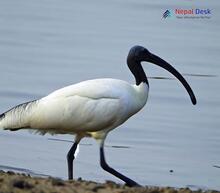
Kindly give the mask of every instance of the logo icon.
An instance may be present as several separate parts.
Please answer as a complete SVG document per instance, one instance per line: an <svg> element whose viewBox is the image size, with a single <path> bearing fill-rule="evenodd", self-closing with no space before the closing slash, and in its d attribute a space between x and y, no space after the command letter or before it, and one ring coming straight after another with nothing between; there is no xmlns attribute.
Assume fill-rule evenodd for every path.
<svg viewBox="0 0 220 193"><path fill-rule="evenodd" d="M171 12L168 10L167 10L163 13L163 17L164 19L167 18L171 17Z"/></svg>

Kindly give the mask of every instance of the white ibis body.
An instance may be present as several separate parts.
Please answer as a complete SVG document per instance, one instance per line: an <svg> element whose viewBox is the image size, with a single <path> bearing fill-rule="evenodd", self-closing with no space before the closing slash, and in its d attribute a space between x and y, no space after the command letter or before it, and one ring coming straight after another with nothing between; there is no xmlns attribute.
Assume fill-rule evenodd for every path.
<svg viewBox="0 0 220 193"><path fill-rule="evenodd" d="M110 79L97 79L85 81L80 83L65 87L56 91L41 99L21 104L0 115L0 127L8 130L29 129L33 129L42 134L48 133L57 134L72 134L76 135L75 142L67 154L68 170L69 179L73 179L73 163L75 151L81 139L88 136L97 139L100 143L100 164L103 169L124 181L129 186L136 186L139 184L113 169L106 163L104 153L104 142L108 132L125 122L130 117L143 108L147 101L149 88L148 81L140 62L150 62L162 67L171 73L181 82L188 92L191 98L192 103L196 105L196 99L192 90L189 85L179 72L175 70L172 66L162 59L151 53L146 48L139 46L133 46L130 51L127 58L127 62L128 66L135 78L136 84L132 85L122 80Z"/></svg>

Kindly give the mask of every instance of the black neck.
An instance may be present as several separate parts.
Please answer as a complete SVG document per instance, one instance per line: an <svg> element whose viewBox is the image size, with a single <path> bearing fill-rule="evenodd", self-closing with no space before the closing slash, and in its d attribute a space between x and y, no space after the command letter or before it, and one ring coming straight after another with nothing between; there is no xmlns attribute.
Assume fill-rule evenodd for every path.
<svg viewBox="0 0 220 193"><path fill-rule="evenodd" d="M143 82L147 84L148 86L148 82L147 77L140 62L139 61L131 60L127 60L127 63L130 70L134 76L136 81L136 85L138 85Z"/></svg>

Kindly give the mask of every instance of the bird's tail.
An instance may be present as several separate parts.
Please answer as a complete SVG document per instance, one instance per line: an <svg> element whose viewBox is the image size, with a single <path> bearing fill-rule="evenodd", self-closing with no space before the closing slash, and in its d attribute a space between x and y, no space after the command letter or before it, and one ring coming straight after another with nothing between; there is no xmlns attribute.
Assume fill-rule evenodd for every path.
<svg viewBox="0 0 220 193"><path fill-rule="evenodd" d="M5 130L10 130L14 131L20 129L29 127L29 123L30 117L33 112L33 107L36 106L37 102L37 100L33 101L32 101L21 104L16 106L11 109L0 115L0 128L7 129Z"/></svg>

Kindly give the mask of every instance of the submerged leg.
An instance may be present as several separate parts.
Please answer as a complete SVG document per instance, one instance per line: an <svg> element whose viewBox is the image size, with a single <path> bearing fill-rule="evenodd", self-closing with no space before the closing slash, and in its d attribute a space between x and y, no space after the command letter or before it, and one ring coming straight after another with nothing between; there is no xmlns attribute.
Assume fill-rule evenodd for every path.
<svg viewBox="0 0 220 193"><path fill-rule="evenodd" d="M140 186L139 184L127 177L117 171L109 166L106 162L105 160L104 149L104 139L102 143L101 142L100 151L100 164L102 168L106 171L119 178L127 184L125 185L131 186L129 187L136 186Z"/></svg>
<svg viewBox="0 0 220 193"><path fill-rule="evenodd" d="M71 180L73 179L73 161L75 158L75 152L79 143L81 139L81 137L80 139L77 135L74 143L69 151L67 155L68 171L68 179Z"/></svg>

